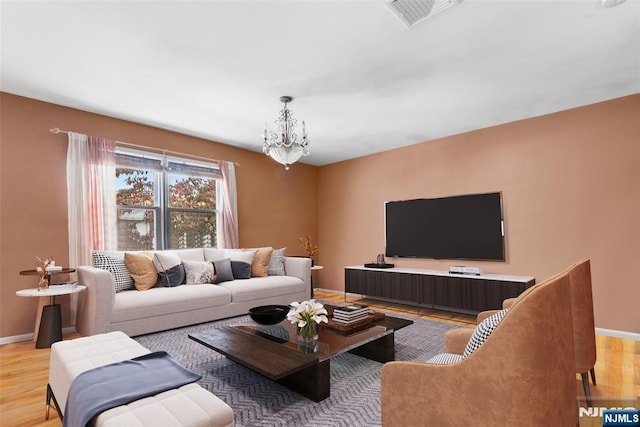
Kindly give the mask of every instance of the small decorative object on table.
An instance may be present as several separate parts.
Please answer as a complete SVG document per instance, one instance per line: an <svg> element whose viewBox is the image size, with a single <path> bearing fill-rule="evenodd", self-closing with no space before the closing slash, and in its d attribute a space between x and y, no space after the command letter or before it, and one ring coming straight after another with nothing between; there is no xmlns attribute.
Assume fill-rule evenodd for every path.
<svg viewBox="0 0 640 427"><path fill-rule="evenodd" d="M286 318L292 323L298 325L298 338L302 341L310 341L317 340L318 336L318 324L321 322L328 322L327 311L321 303L317 303L313 298L312 300L291 303L291 309Z"/></svg>
<svg viewBox="0 0 640 427"><path fill-rule="evenodd" d="M312 266L314 266L314 256L318 251L319 248L317 244L313 243L310 236L307 231L304 236L298 236L298 240L300 244L304 251L311 260L312 262Z"/></svg>
<svg viewBox="0 0 640 427"><path fill-rule="evenodd" d="M49 282L49 277L48 272L51 265L55 266L55 261L53 261L52 257L47 258L43 260L39 257L35 257L37 269L37 271L39 274L38 291L42 288L48 288Z"/></svg>

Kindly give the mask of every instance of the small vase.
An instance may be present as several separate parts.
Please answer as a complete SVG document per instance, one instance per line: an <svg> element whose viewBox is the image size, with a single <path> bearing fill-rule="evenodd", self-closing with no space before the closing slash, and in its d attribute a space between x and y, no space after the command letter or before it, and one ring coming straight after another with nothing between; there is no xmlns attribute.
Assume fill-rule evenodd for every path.
<svg viewBox="0 0 640 427"><path fill-rule="evenodd" d="M307 342L314 341L318 339L318 325L315 321L310 321L304 326L298 328L298 337L299 341L303 341Z"/></svg>

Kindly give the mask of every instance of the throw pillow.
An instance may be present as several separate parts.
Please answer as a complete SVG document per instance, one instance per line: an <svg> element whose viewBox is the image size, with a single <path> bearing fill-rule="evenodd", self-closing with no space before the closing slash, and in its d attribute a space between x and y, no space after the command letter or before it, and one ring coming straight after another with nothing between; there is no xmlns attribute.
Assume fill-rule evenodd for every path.
<svg viewBox="0 0 640 427"><path fill-rule="evenodd" d="M159 272L160 280L162 284L166 287L175 287L180 285L185 282L185 270L183 265L179 264L162 272Z"/></svg>
<svg viewBox="0 0 640 427"><path fill-rule="evenodd" d="M284 260L285 252L287 247L284 247L280 249L274 249L271 256L268 266L268 276L281 276L285 275Z"/></svg>
<svg viewBox="0 0 640 427"><path fill-rule="evenodd" d="M240 261L233 261L232 259L231 264L232 273L234 279L247 279L251 278L252 272L252 266L246 262Z"/></svg>
<svg viewBox="0 0 640 427"><path fill-rule="evenodd" d="M235 279L234 278L231 265L231 261L229 258L225 258L225 259L213 261L215 269L216 278L214 283L219 283L227 281L231 281Z"/></svg>
<svg viewBox="0 0 640 427"><path fill-rule="evenodd" d="M198 284L213 283L214 273L214 266L212 262L202 261L189 261L185 260L182 262L184 267L186 275L186 284Z"/></svg>
<svg viewBox="0 0 640 427"><path fill-rule="evenodd" d="M499 311L483 320L479 325L477 325L463 352L463 357L467 357L475 351L484 343L499 324L507 312L509 310L505 309Z"/></svg>
<svg viewBox="0 0 640 427"><path fill-rule="evenodd" d="M154 264L158 272L164 271L171 268L176 266L182 263L182 261L176 252L168 251L160 251L154 253Z"/></svg>
<svg viewBox="0 0 640 427"><path fill-rule="evenodd" d="M158 271L162 285L166 287L174 287L183 284L186 276L182 262L177 253L169 251L160 251L154 253L154 264Z"/></svg>
<svg viewBox="0 0 640 427"><path fill-rule="evenodd" d="M464 358L462 355L450 353L441 353L429 359L426 363L437 364L452 364L457 363L463 360Z"/></svg>
<svg viewBox="0 0 640 427"><path fill-rule="evenodd" d="M254 277L266 277L268 274L268 266L272 255L273 249L272 247L260 247L262 248L246 249L243 250L246 251L257 250L251 265L251 275Z"/></svg>
<svg viewBox="0 0 640 427"><path fill-rule="evenodd" d="M151 252L151 256L146 253L134 253L126 252L124 255L124 262L130 274L134 281L135 288L140 291L147 290L155 286L158 281L158 273L152 259L153 254Z"/></svg>
<svg viewBox="0 0 640 427"><path fill-rule="evenodd" d="M98 252L93 252L92 254L93 266L102 269L109 271L113 277L115 290L116 293L126 290L130 290L135 289L134 282L129 273L124 262L124 258L108 255Z"/></svg>

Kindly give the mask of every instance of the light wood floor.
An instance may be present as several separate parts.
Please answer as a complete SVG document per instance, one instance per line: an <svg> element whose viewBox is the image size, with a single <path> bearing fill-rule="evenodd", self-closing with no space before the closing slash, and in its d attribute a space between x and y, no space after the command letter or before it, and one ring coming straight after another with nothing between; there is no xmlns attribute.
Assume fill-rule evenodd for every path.
<svg viewBox="0 0 640 427"><path fill-rule="evenodd" d="M32 341L0 345L0 427L25 426L60 426L60 421L53 407L49 421L44 420L46 388L48 380L49 349L36 349ZM598 359L595 367L597 386L591 386L592 396L611 398L617 397L632 398L640 397L640 341L597 335L597 349ZM362 301L371 304L372 308L392 313L398 313L467 326L475 325L475 319L471 316L458 315L450 313L421 309L419 314L415 307L371 300ZM316 289L315 298L337 302L344 301L343 294ZM581 384L577 376L576 385L578 396L582 395ZM74 334L63 337L71 340L79 335Z"/></svg>

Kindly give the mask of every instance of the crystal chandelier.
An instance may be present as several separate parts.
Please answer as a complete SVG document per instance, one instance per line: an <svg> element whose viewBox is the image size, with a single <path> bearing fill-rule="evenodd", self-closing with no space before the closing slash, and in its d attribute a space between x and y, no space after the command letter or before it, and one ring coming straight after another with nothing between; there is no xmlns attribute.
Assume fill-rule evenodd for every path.
<svg viewBox="0 0 640 427"><path fill-rule="evenodd" d="M266 155L271 157L277 162L284 165L286 170L289 170L290 165L298 161L301 157L309 154L309 140L308 140L304 120L302 123L302 136L299 141L296 131L297 120L292 118L292 112L287 108L287 104L294 99L289 96L281 96L280 101L284 103L284 108L279 112L279 117L275 122L275 129L271 131L268 130L266 122L263 136L264 140L263 151Z"/></svg>

